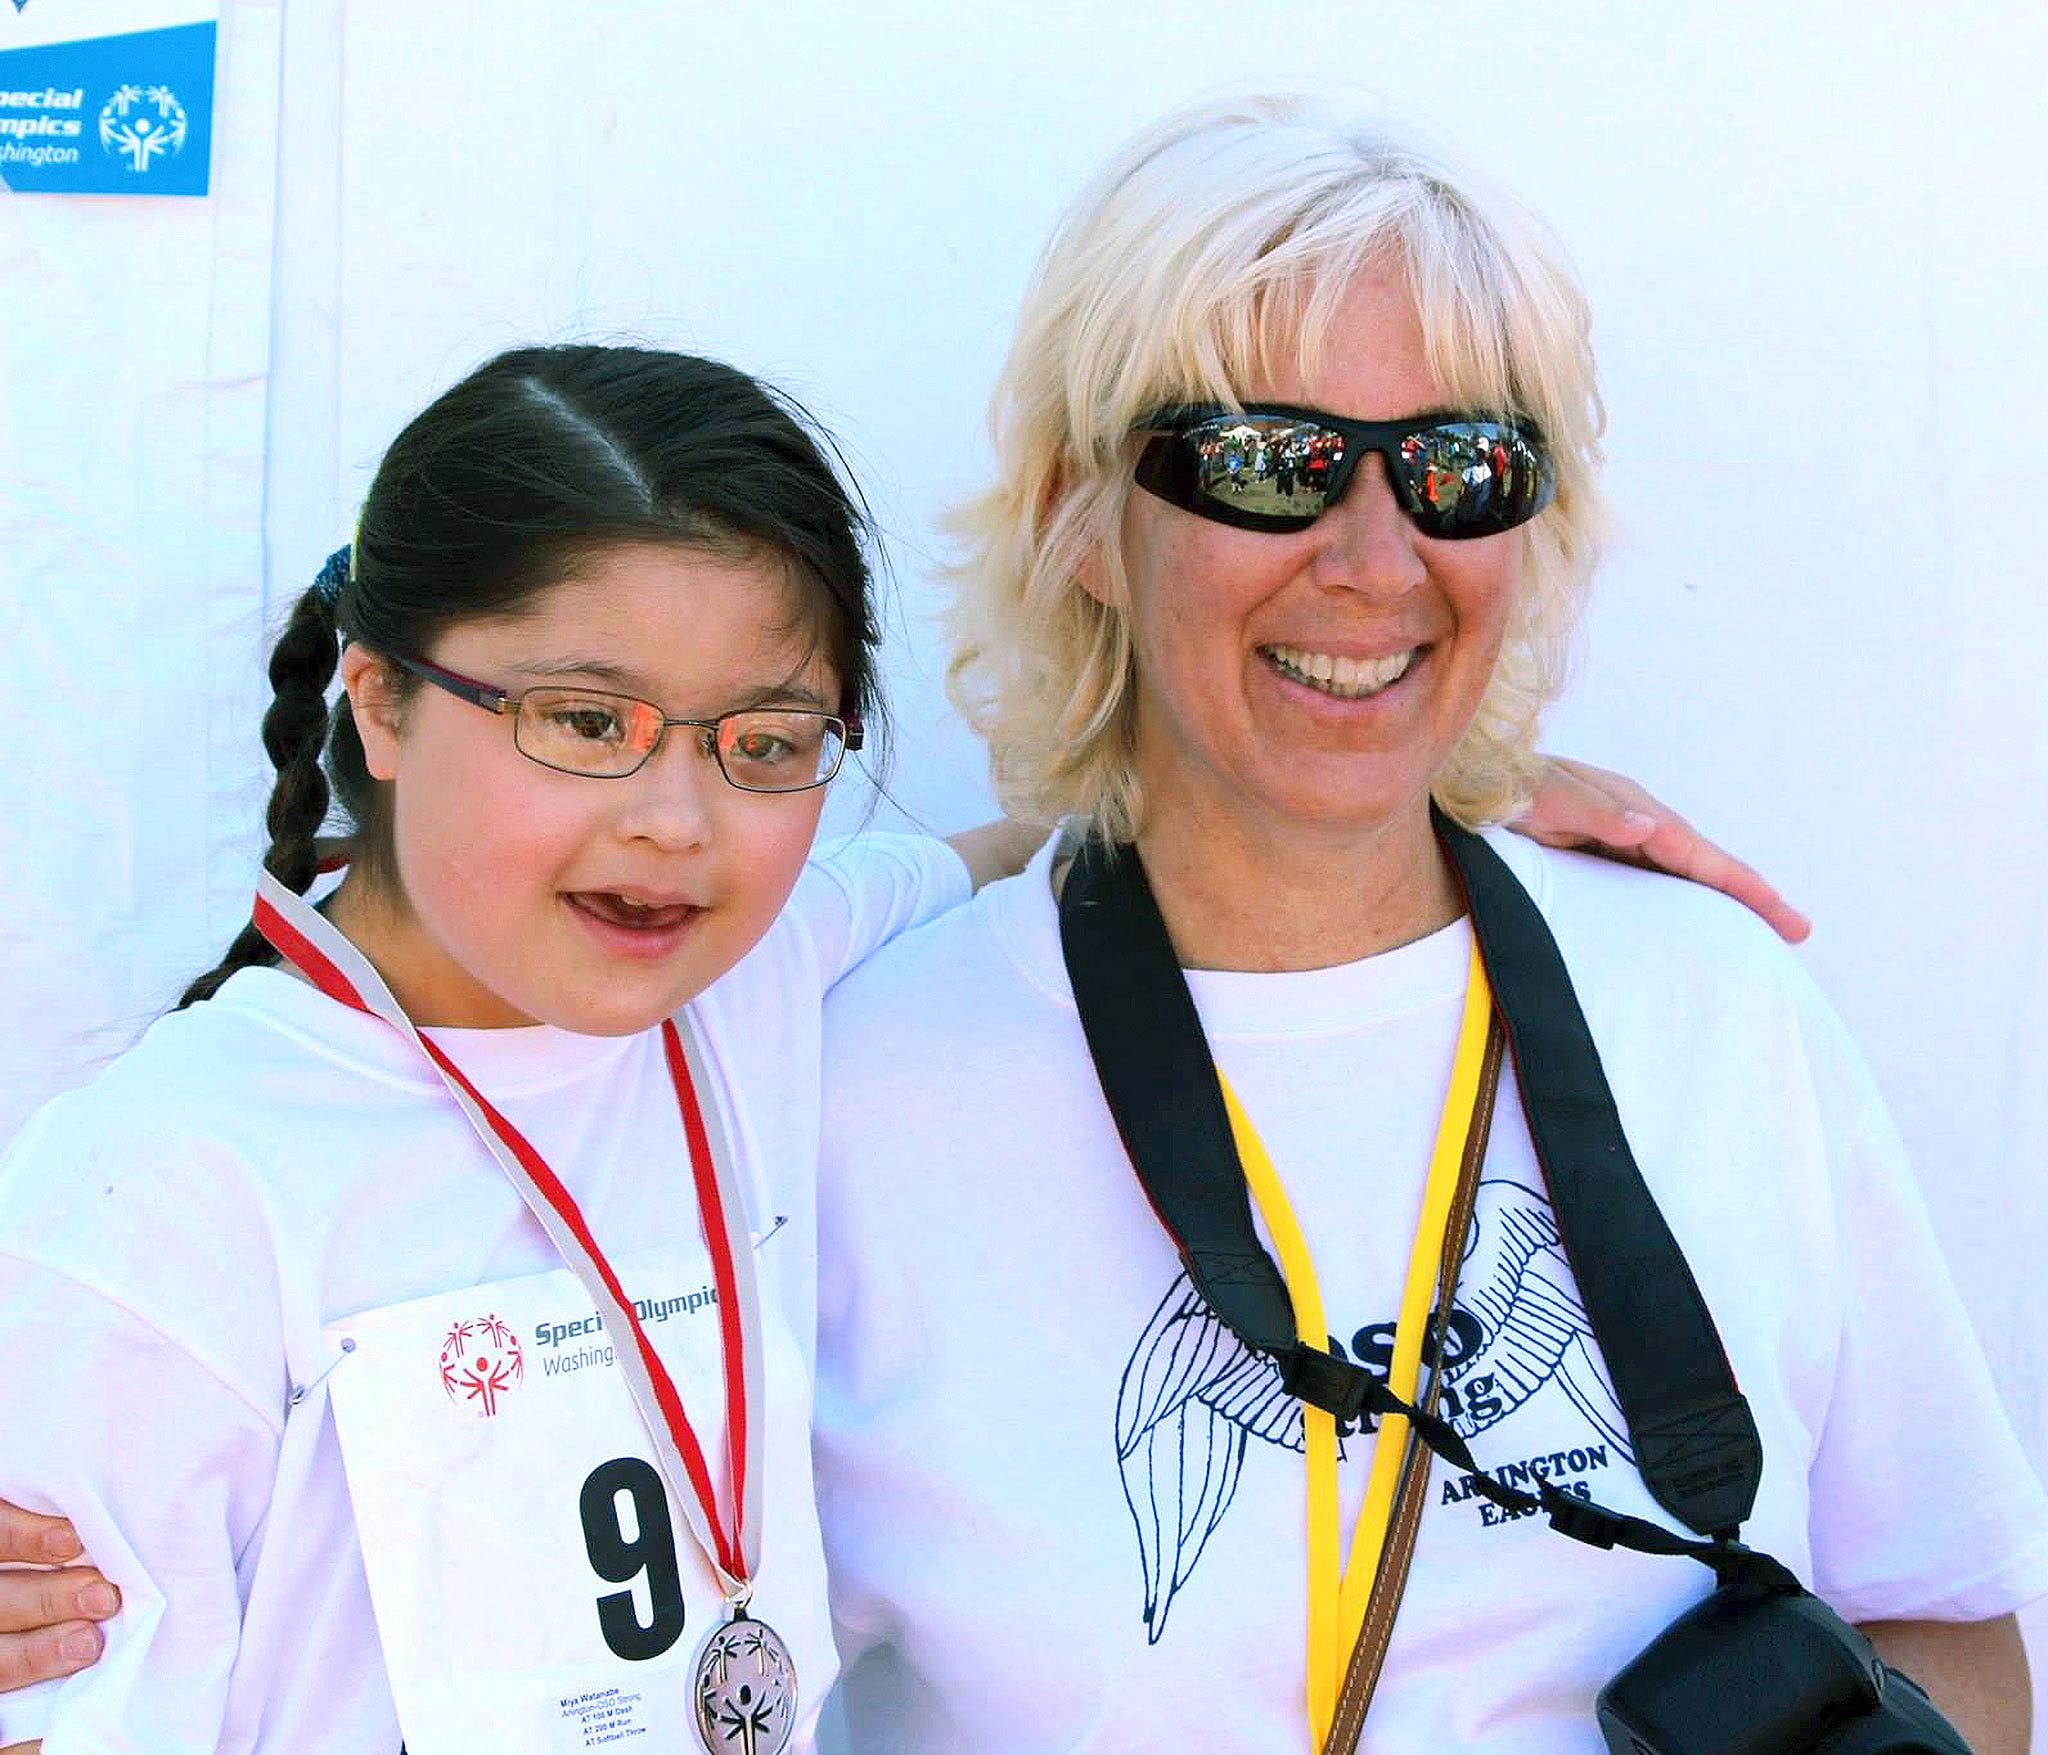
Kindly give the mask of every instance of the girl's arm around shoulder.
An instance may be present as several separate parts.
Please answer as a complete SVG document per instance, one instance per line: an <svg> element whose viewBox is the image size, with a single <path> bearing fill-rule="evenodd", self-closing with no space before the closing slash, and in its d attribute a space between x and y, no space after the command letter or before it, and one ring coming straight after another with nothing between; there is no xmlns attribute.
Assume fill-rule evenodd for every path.
<svg viewBox="0 0 2048 1755"><path fill-rule="evenodd" d="M916 834L864 832L824 846L808 866L791 901L790 912L813 942L826 989L895 937L964 902L982 885L1022 870L1048 831L1004 819L944 839Z"/></svg>
<svg viewBox="0 0 2048 1755"><path fill-rule="evenodd" d="M1798 943L1811 926L1756 871L1723 850L1627 777L1554 757L1529 807L1509 828L1545 845L1580 848L1604 857L1667 872L1726 894L1765 920L1781 938ZM849 915L842 959L827 958L827 986L897 934L964 900L966 895L1022 871L1050 832L1049 826L1005 817L944 838L969 880L963 893L958 871L921 836L863 835L844 841L813 863L838 877ZM820 938L821 950L829 950L842 935L828 931Z"/></svg>
<svg viewBox="0 0 2048 1755"><path fill-rule="evenodd" d="M1543 778L1523 813L1506 826L1544 845L1580 849L1616 861L1659 870L1725 894L1764 920L1781 939L1796 944L1811 934L1810 921L1784 901L1770 883L1628 777L1564 758L1546 758ZM1051 831L1047 825L1005 817L946 838L968 866L974 889L1021 872Z"/></svg>
<svg viewBox="0 0 2048 1755"><path fill-rule="evenodd" d="M1001 818L945 838L967 866L974 891L992 882L1019 874L1051 832L1045 825L1026 823L1013 818Z"/></svg>

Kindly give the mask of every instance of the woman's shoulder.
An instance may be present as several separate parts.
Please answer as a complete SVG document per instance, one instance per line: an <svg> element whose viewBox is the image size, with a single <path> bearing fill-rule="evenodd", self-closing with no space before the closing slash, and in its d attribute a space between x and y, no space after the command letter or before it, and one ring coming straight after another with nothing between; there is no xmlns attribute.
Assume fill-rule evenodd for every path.
<svg viewBox="0 0 2048 1755"><path fill-rule="evenodd" d="M1060 951L1048 848L1020 874L988 884L965 905L952 909L886 943L829 993L824 1010L824 1085L829 1134L844 1135L897 1108L915 1114L944 1095L959 1100L986 1087L992 1101L1007 1102L1041 1079L1063 1078L1082 1042ZM844 1158L854 1147L842 1136L829 1145L828 1156ZM885 1124L870 1131L878 1144L894 1136Z"/></svg>
<svg viewBox="0 0 2048 1755"><path fill-rule="evenodd" d="M1585 853L1549 848L1503 830L1490 830L1485 837L1536 902L1576 977L1582 965L1609 975L1633 974L1645 981L1681 974L1729 989L1781 990L1809 986L1796 956L1759 917L1721 892L1668 874Z"/></svg>
<svg viewBox="0 0 2048 1755"><path fill-rule="evenodd" d="M1551 929L1611 1075L1638 1063L1668 1076L1683 1065L1695 1081L1711 1068L1781 1093L1797 1088L1840 1125L1864 1126L1881 1108L1873 1080L1845 1024L1796 954L1761 919L1722 893L1678 878L1575 852L1548 849L1503 832L1487 835L1536 902Z"/></svg>

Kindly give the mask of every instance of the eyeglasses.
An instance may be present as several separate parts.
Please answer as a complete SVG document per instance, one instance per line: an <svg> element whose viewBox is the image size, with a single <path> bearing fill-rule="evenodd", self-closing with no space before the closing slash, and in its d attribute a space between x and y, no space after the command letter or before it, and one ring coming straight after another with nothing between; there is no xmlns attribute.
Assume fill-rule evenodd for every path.
<svg viewBox="0 0 2048 1755"><path fill-rule="evenodd" d="M1137 464L1137 484L1183 510L1237 528L1278 533L1300 531L1341 500L1365 453L1382 455L1397 503L1423 535L1447 541L1496 535L1536 517L1552 500L1556 480L1540 431L1528 421L1432 414L1399 421L1363 422L1292 404L1253 403L1237 411L1218 404L1175 405L1158 410L1132 429L1152 435Z"/></svg>
<svg viewBox="0 0 2048 1755"><path fill-rule="evenodd" d="M517 696L424 661L392 656L390 663L496 715L512 715L515 747L532 762L563 772L593 778L624 778L638 771L658 751L668 726L698 729L704 753L714 757L725 780L742 791L761 793L799 792L821 786L833 779L847 752L862 747L860 722L824 712L776 707L745 709L706 719L671 717L654 704L632 697L578 688L538 687Z"/></svg>

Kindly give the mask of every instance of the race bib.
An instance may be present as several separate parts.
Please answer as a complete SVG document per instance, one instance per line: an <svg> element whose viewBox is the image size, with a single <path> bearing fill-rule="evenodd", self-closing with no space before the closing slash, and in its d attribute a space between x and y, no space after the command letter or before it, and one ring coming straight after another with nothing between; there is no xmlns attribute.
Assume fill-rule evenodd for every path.
<svg viewBox="0 0 2048 1755"><path fill-rule="evenodd" d="M700 1749L689 1690L696 1651L725 1615L715 1578L666 1490L607 1337L574 1273L565 1269L387 1306L334 1323L325 1331L342 1360L328 1380L384 1658L409 1755L571 1755L617 1747L667 1752ZM794 1749L809 1749L819 1700L834 1668L808 1459L808 1385L785 1323L766 1324L768 1449L765 1537L754 1608L777 1625L796 1653L803 1695ZM620 1276L704 1441L707 1465L725 1490L728 1462L719 1433L722 1390L716 1294L704 1253L677 1246L620 1262Z"/></svg>

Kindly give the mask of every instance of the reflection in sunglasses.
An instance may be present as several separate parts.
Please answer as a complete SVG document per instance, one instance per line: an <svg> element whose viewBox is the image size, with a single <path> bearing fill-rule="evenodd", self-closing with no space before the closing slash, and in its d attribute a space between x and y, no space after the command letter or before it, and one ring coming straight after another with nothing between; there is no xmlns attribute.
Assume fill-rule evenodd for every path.
<svg viewBox="0 0 2048 1755"><path fill-rule="evenodd" d="M1448 539L1495 535L1535 517L1549 502L1553 483L1539 434L1525 422L1477 415L1371 422L1270 405L1229 412L1211 404L1164 408L1137 428L1158 435L1139 462L1139 484L1189 511L1248 529L1300 530L1343 496L1365 450L1382 455L1396 499L1425 535Z"/></svg>
<svg viewBox="0 0 2048 1755"><path fill-rule="evenodd" d="M1294 425L1274 428L1243 422L1211 430L1193 440L1199 456L1198 489L1212 498L1228 497L1247 511L1280 516L1311 516L1322 510L1329 481L1346 454L1342 434ZM1498 436L1474 428L1441 427L1402 438L1398 487L1405 488L1404 499L1446 515L1483 516L1496 496L1510 502L1517 492L1515 463Z"/></svg>

